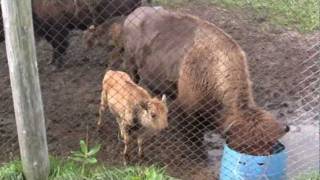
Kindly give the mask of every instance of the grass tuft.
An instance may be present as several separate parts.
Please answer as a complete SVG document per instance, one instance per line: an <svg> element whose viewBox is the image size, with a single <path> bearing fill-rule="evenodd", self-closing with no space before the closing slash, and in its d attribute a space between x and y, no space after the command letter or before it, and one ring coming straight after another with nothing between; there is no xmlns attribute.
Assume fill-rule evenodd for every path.
<svg viewBox="0 0 320 180"><path fill-rule="evenodd" d="M319 18L320 12L320 2L317 0L267 0L269 1L263 0L207 0L212 3L225 6L225 7L236 8L248 8L254 10L258 16L263 17L267 19L273 23L288 27L294 28L304 32L307 32L317 30L320 28L320 22Z"/></svg>
<svg viewBox="0 0 320 180"><path fill-rule="evenodd" d="M0 167L0 180L24 180L24 178L22 172L22 166L20 162L21 161L13 161L10 163Z"/></svg>
<svg viewBox="0 0 320 180"><path fill-rule="evenodd" d="M253 10L257 17L261 17L267 20L276 25L280 25L289 28L296 29L302 32L309 32L317 30L320 30L320 0L201 0L197 1L187 0L154 0L156 4L167 6L177 6L188 3L200 2L203 3L210 3L218 6L222 6L228 9L243 9L244 11L249 10Z"/></svg>
<svg viewBox="0 0 320 180"><path fill-rule="evenodd" d="M152 1L153 5L158 5L172 7L178 7L182 5L187 3L191 3L193 1L191 0L154 0Z"/></svg>
<svg viewBox="0 0 320 180"><path fill-rule="evenodd" d="M155 167L156 166L152 166L147 168L141 167L129 167L124 169L114 168L107 169L105 168L99 170L92 178L92 179L99 180L105 179L116 180L174 180L174 178L167 176L163 170Z"/></svg>
<svg viewBox="0 0 320 180"><path fill-rule="evenodd" d="M68 160L61 160L57 158L50 158L50 165L49 180L106 180L104 179L113 180L173 180L175 179L167 175L163 169L154 166L148 167L132 167L122 168L108 167L101 165L96 165L86 169L85 173L82 173L82 168L81 164ZM24 180L21 163L20 161L13 161L0 167L0 180Z"/></svg>
<svg viewBox="0 0 320 180"><path fill-rule="evenodd" d="M320 172L313 171L315 172L304 173L300 175L293 179L296 180L320 180Z"/></svg>

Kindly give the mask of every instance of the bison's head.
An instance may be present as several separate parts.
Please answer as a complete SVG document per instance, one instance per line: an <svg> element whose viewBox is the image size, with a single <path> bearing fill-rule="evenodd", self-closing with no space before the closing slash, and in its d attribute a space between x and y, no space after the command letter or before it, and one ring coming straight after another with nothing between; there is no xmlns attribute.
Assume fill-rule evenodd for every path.
<svg viewBox="0 0 320 180"><path fill-rule="evenodd" d="M122 29L123 27L121 23L113 23L110 28L109 31L109 36L111 37L111 41L112 45L116 47L121 48L123 47L123 42L122 38L123 34L121 33L123 33L123 29Z"/></svg>
<svg viewBox="0 0 320 180"><path fill-rule="evenodd" d="M249 112L241 114L232 114L228 116L225 122L224 126L224 130L223 134L225 135L228 145L232 148L240 152L248 154L257 155L269 155L274 151L274 147L278 144L278 140L288 132L290 127L279 122L269 113L261 109L256 109Z"/></svg>
<svg viewBox="0 0 320 180"><path fill-rule="evenodd" d="M84 44L86 49L90 49L95 47L98 46L103 46L107 44L109 39L106 32L105 33L101 27L96 27L93 25L92 24L86 31L85 30L83 34Z"/></svg>
<svg viewBox="0 0 320 180"><path fill-rule="evenodd" d="M166 97L164 94L161 101L156 97L144 102L140 103L140 122L142 126L146 128L155 132L159 132L164 129L168 127L168 120L167 118L168 114L168 110L166 102Z"/></svg>
<svg viewBox="0 0 320 180"><path fill-rule="evenodd" d="M105 46L122 47L121 39L122 31L122 21L124 21L124 17L117 17L110 20L109 20L102 24L98 26L91 25L84 33L83 38L87 49L92 48L98 46Z"/></svg>

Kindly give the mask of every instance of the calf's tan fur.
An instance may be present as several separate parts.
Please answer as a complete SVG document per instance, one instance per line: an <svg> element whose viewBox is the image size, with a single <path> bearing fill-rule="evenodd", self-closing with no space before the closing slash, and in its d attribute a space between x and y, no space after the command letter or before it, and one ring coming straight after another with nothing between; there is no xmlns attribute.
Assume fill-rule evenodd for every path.
<svg viewBox="0 0 320 180"><path fill-rule="evenodd" d="M130 142L133 136L136 136L138 145L139 157L143 156L142 144L144 139L149 136L158 134L160 131L168 127L167 115L168 111L166 103L166 97L164 94L161 101L156 97L151 97L147 91L133 82L129 75L124 72L108 70L105 74L102 85L101 101L99 115L98 126L100 126L102 121L101 117L102 113L107 107L115 117L119 126L120 134L124 141L125 146L123 152L125 165L129 159L128 148Z"/></svg>

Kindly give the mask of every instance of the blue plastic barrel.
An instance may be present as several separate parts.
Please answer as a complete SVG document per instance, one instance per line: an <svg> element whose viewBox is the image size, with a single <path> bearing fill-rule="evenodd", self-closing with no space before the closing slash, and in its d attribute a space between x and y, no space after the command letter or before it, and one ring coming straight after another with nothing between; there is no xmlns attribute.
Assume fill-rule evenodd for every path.
<svg viewBox="0 0 320 180"><path fill-rule="evenodd" d="M286 174L287 156L287 152L282 144L282 150L278 152L268 156L257 156L240 153L230 148L225 144L223 154L220 171L220 180L283 180L287 179Z"/></svg>

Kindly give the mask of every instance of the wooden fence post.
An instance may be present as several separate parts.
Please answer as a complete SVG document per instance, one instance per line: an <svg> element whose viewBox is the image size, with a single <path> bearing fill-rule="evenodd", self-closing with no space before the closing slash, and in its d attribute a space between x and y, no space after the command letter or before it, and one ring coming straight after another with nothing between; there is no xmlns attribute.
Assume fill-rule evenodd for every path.
<svg viewBox="0 0 320 180"><path fill-rule="evenodd" d="M27 180L46 180L48 177L49 167L48 152L44 117L39 80L35 47L34 35L31 4L31 0L1 0L5 34L7 56L10 74L11 87L12 91L17 128L19 141L20 151L24 174Z"/></svg>

